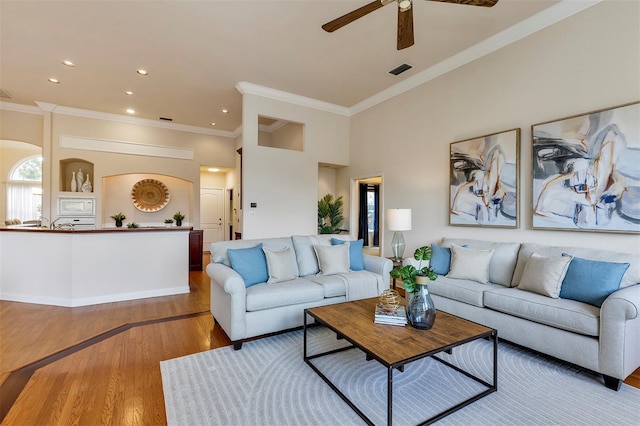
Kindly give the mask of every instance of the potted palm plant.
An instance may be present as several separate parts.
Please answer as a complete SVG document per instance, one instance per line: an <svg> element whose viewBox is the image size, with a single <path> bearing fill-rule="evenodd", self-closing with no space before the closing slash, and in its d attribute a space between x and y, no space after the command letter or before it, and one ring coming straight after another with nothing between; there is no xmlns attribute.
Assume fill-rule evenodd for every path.
<svg viewBox="0 0 640 426"><path fill-rule="evenodd" d="M341 232L341 227L344 220L342 213L343 213L343 203L342 196L334 199L333 194L326 194L322 199L318 201L318 234L336 234Z"/></svg>
<svg viewBox="0 0 640 426"><path fill-rule="evenodd" d="M432 253L431 247L424 246L417 249L414 253L414 259L419 262L417 268L412 264L403 265L395 268L391 271L391 276L397 279L401 279L406 293L409 294L409 300L407 304L407 313L408 321L413 327L421 329L431 329L435 320L436 311L434 303L429 294L427 285L430 280L435 280L438 276L429 265L422 266L424 261L430 260Z"/></svg>
<svg viewBox="0 0 640 426"><path fill-rule="evenodd" d="M116 227L122 227L123 223L123 220L127 218L126 217L122 212L120 212L116 214L111 216L111 218L115 220L115 223Z"/></svg>
<svg viewBox="0 0 640 426"><path fill-rule="evenodd" d="M173 218L176 222L176 226L182 226L182 221L186 218L184 217L186 216L179 211L173 215Z"/></svg>

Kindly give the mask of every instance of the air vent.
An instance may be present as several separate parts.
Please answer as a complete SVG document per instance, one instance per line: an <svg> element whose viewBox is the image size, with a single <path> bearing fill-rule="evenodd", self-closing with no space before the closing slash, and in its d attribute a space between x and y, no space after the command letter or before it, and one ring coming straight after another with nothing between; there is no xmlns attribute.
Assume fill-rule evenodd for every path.
<svg viewBox="0 0 640 426"><path fill-rule="evenodd" d="M0 89L0 98L12 99L12 95L7 91L3 89Z"/></svg>
<svg viewBox="0 0 640 426"><path fill-rule="evenodd" d="M171 122L174 120L171 118L163 117L159 117L159 120L167 121Z"/></svg>
<svg viewBox="0 0 640 426"><path fill-rule="evenodd" d="M412 68L412 66L408 64L405 63L389 71L389 73L394 75L398 75Z"/></svg>

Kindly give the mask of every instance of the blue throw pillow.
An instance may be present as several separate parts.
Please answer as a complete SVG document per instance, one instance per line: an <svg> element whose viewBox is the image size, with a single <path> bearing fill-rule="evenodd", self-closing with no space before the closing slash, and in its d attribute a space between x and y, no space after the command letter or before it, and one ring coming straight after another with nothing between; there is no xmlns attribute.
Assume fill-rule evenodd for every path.
<svg viewBox="0 0 640 426"><path fill-rule="evenodd" d="M350 245L349 246L350 268L353 271L365 270L364 264L363 251L363 239L355 241L349 241ZM331 238L332 245L340 245L345 243L346 241L335 238Z"/></svg>
<svg viewBox="0 0 640 426"><path fill-rule="evenodd" d="M256 284L266 282L269 278L266 259L265 255L262 249L263 244L259 243L256 247L240 249L227 249L232 268L241 275L244 280L246 287Z"/></svg>
<svg viewBox="0 0 640 426"><path fill-rule="evenodd" d="M440 275L444 275L448 274L450 270L451 256L451 251L449 247L445 247L439 246L435 244L431 244L432 253L430 261L430 265L432 269L436 274ZM461 246L467 248L466 244Z"/></svg>
<svg viewBox="0 0 640 426"><path fill-rule="evenodd" d="M600 307L606 298L612 293L618 290L623 276L630 265L629 263L618 263L588 260L574 256L568 267L567 272L563 281L560 293L560 297L579 301Z"/></svg>

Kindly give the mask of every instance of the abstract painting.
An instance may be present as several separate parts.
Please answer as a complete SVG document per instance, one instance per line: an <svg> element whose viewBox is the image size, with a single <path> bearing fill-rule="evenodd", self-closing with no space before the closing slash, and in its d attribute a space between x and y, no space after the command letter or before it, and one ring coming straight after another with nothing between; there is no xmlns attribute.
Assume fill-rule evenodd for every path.
<svg viewBox="0 0 640 426"><path fill-rule="evenodd" d="M532 125L533 171L532 228L635 233L640 233L640 102L629 104L538 124Z"/></svg>
<svg viewBox="0 0 640 426"><path fill-rule="evenodd" d="M517 228L519 224L519 172L520 128L457 142L450 143L450 202L449 221L450 225Z"/></svg>

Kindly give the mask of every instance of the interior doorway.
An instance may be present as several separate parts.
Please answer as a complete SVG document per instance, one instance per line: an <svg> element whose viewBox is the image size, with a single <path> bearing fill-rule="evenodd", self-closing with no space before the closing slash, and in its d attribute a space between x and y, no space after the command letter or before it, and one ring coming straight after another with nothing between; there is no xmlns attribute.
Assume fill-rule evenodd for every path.
<svg viewBox="0 0 640 426"><path fill-rule="evenodd" d="M208 251L211 243L224 240L224 211L225 205L224 190L219 188L201 188L200 193L200 226L203 231L203 251Z"/></svg>
<svg viewBox="0 0 640 426"><path fill-rule="evenodd" d="M364 239L364 252L371 255L380 256L382 243L381 209L382 201L382 176L372 176L356 179L353 182L352 193L353 195L351 228L357 231L357 239Z"/></svg>

